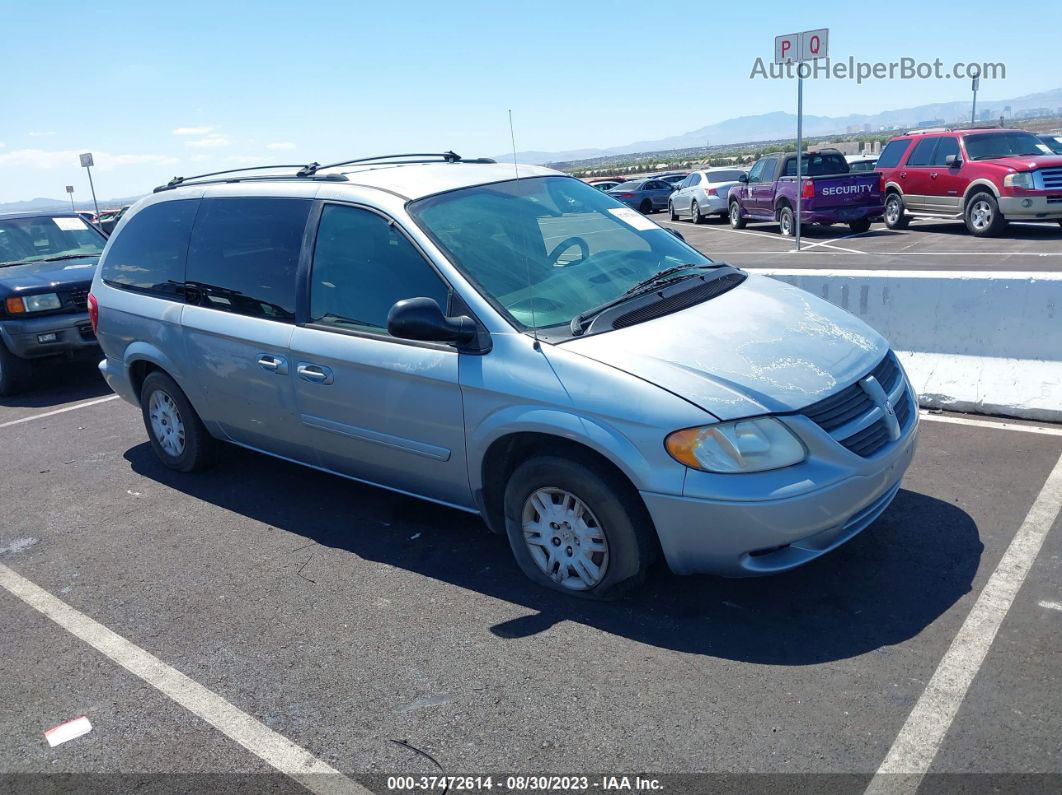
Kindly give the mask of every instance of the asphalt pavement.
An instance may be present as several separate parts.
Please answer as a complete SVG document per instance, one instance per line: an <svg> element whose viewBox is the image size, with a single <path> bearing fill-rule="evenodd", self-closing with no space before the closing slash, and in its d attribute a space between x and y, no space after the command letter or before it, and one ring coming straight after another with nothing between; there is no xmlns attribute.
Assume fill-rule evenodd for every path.
<svg viewBox="0 0 1062 795"><path fill-rule="evenodd" d="M210 472L181 476L156 463L136 408L108 396L97 374L85 368L74 383L58 372L21 398L0 400L0 443L7 452L0 488L0 565L76 611L67 626L1 588L0 768L20 789L62 773L93 773L103 789L187 785L190 789L301 790L290 778L272 775L261 745L232 738L273 733L318 761L379 792L391 775L586 774L802 774L773 784L862 791L932 693L933 674L956 655L956 638L1000 567L1011 573L1013 549L1026 550L1027 518L1037 516L1047 538L1020 580L983 657L944 728L927 781L944 782L952 775L1003 774L1002 787L1029 782L1013 774L1048 774L1037 786L1062 781L1062 521L1043 506L1062 452L1062 428L938 416L922 418L918 454L894 503L878 521L849 544L797 571L764 579L680 578L658 566L644 587L617 602L596 605L539 590L519 574L503 538L487 533L478 518L234 448ZM167 671L144 678L76 635L80 615L116 634L120 641L154 656ZM204 720L203 699L173 700L172 681L181 674L247 718ZM84 715L92 721L92 732L51 749L42 736L45 728ZM689 779L663 779L671 792L692 788Z"/></svg>

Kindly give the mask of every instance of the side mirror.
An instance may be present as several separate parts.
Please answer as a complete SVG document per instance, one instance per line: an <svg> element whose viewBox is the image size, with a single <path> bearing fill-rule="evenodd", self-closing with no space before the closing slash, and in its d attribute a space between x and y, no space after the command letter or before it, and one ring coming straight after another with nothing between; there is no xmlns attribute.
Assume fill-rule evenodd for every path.
<svg viewBox="0 0 1062 795"><path fill-rule="evenodd" d="M945 163L948 168L958 168L962 166L963 162L960 155L951 154L953 155L947 155L945 159Z"/></svg>
<svg viewBox="0 0 1062 795"><path fill-rule="evenodd" d="M435 300L424 296L397 301L389 311L387 321L388 332L396 338L422 341L468 343L477 337L478 332L474 321L466 316L450 318L445 316Z"/></svg>
<svg viewBox="0 0 1062 795"><path fill-rule="evenodd" d="M749 177L747 173L743 173L739 175L739 176L737 181L743 183L749 183Z"/></svg>

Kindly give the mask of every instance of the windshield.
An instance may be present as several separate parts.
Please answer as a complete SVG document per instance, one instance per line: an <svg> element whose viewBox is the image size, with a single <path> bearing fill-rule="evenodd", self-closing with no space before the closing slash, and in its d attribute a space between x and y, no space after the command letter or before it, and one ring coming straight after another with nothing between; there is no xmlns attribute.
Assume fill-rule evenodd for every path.
<svg viewBox="0 0 1062 795"><path fill-rule="evenodd" d="M1053 153L1062 154L1062 136L1042 136L1041 140Z"/></svg>
<svg viewBox="0 0 1062 795"><path fill-rule="evenodd" d="M1050 150L1033 135L1025 132L1000 132L965 136L965 144L968 156L972 160L978 160L1017 156L1031 156L1049 154Z"/></svg>
<svg viewBox="0 0 1062 795"><path fill-rule="evenodd" d="M563 326L565 332L573 316L618 297L633 286L664 269L682 265L710 264L710 260L637 212L580 181L565 177L540 177L467 188L420 200L409 205L410 214L492 303L523 329Z"/></svg>
<svg viewBox="0 0 1062 795"><path fill-rule="evenodd" d="M36 216L0 219L0 263L39 261L60 256L99 256L106 242L104 237L80 218L71 216Z"/></svg>

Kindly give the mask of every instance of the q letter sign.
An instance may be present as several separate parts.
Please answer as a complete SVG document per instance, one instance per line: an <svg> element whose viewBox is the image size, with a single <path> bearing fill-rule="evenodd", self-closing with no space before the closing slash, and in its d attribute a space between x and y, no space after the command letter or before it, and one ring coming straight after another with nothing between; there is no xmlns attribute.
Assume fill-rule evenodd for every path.
<svg viewBox="0 0 1062 795"><path fill-rule="evenodd" d="M775 50L774 63L802 62L827 57L828 51L828 29L818 29L799 33L782 35L775 38Z"/></svg>

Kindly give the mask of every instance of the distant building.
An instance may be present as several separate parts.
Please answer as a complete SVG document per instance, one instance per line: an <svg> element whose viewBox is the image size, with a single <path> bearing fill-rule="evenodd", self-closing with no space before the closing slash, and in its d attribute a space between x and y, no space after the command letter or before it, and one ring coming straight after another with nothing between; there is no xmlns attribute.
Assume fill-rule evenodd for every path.
<svg viewBox="0 0 1062 795"><path fill-rule="evenodd" d="M871 125L868 123L864 123L863 126L863 133L867 133L871 131Z"/></svg>
<svg viewBox="0 0 1062 795"><path fill-rule="evenodd" d="M923 128L944 126L946 123L945 119L941 118L937 118L935 119L918 121L915 125L916 128Z"/></svg>

